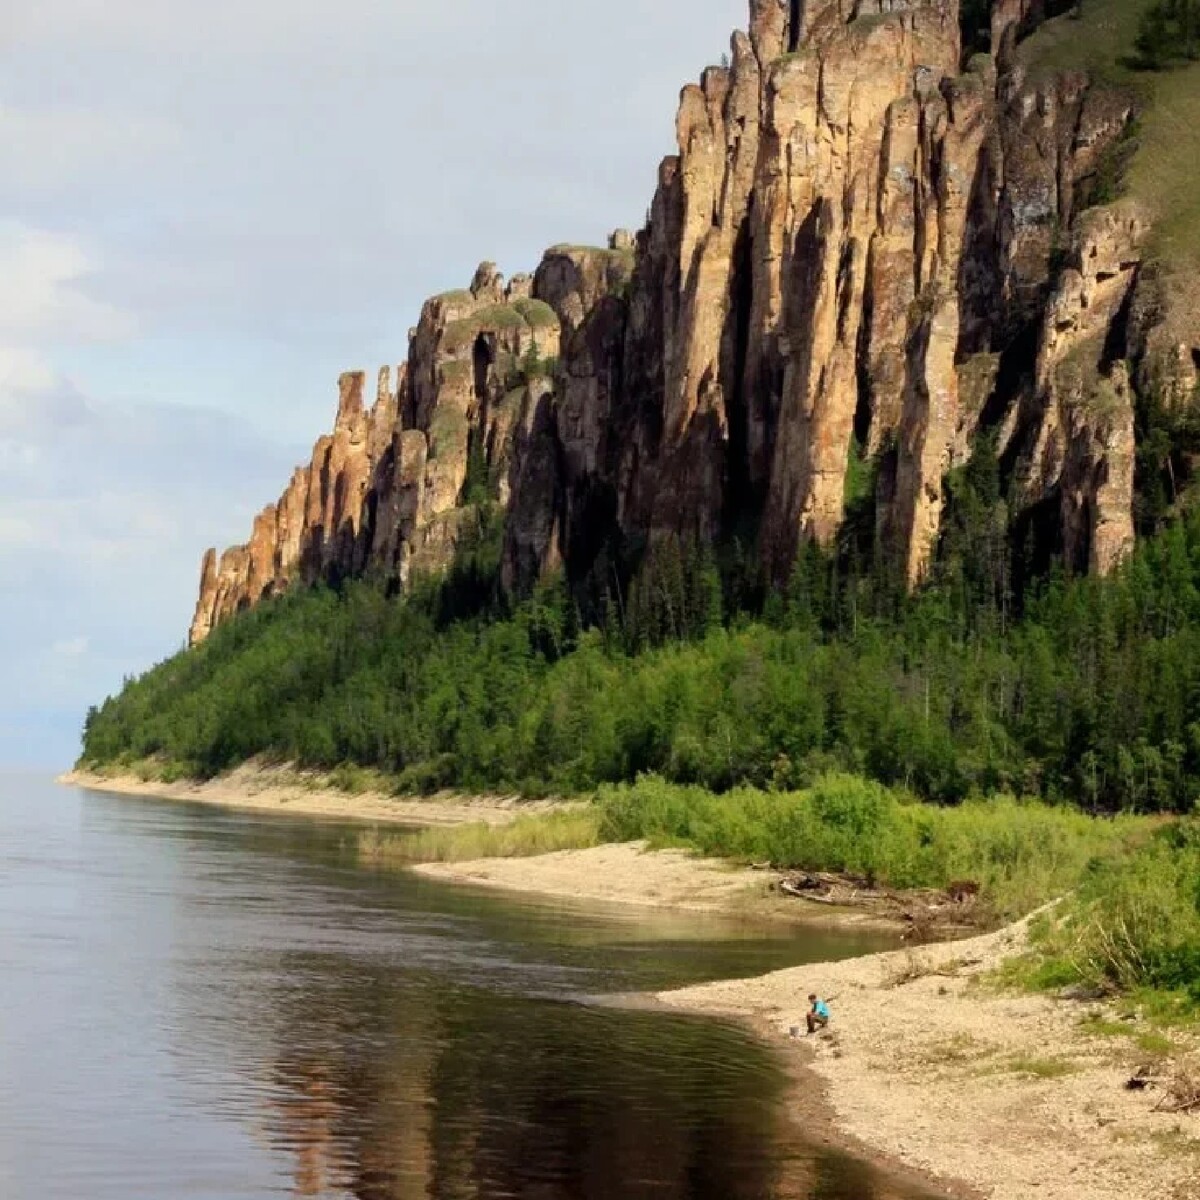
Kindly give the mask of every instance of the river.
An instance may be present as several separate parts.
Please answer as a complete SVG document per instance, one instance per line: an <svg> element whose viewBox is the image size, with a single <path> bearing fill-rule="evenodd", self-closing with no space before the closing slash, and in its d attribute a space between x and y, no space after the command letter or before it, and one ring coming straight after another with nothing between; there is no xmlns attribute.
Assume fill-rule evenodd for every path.
<svg viewBox="0 0 1200 1200"><path fill-rule="evenodd" d="M769 1050L739 1029L709 1021L615 1007L604 996L765 970L873 948L869 940L711 918L600 910L479 893L357 865L349 827L87 792L30 776L0 775L0 1196L7 1200L253 1200L270 1197L356 1197L360 1200L617 1200L925 1200L925 1194L877 1174L870 1166L798 1132L785 1116L783 1072Z"/></svg>

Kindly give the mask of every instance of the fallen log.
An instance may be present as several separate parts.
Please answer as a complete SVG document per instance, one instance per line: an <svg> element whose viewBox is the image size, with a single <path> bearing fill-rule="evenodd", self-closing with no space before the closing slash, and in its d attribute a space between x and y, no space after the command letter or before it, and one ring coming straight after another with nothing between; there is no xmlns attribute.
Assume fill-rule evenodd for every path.
<svg viewBox="0 0 1200 1200"><path fill-rule="evenodd" d="M795 885L785 880L780 882L780 890L789 895L815 903L834 905L840 903L837 899L829 895L818 895L811 891Z"/></svg>

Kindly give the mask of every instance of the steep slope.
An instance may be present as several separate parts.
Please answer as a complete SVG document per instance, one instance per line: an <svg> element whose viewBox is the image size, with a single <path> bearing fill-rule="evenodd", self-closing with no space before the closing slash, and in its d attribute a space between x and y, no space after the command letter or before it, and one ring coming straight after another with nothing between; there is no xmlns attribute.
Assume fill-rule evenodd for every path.
<svg viewBox="0 0 1200 1200"><path fill-rule="evenodd" d="M925 577L942 527L946 473L969 459L982 433L995 443L1006 478L1014 540L1080 568L1105 573L1127 553L1134 537L1135 417L1140 393L1190 404L1196 381L1197 315L1142 264L1158 213L1133 199L1097 204L1138 112L1135 91L1084 66L1030 63L1029 46L1072 16L1036 32L1057 6L1037 0L996 0L990 10L989 53L963 60L958 0L751 0L748 32L735 33L726 62L683 90L677 120L678 153L664 161L645 229L613 236L609 248L553 247L532 276L505 282L485 263L469 288L427 301L393 392L385 375L374 408L364 411L362 375L343 376L337 423L279 500L260 514L248 545L206 556L191 641L200 642L220 620L296 583L375 574L399 584L446 567L484 502L504 513L503 582L518 592L560 566L577 583L606 561L605 550L676 536L710 542L750 530L765 568L780 582L805 540L828 545L838 536L855 455L874 463L878 545L911 586Z"/></svg>

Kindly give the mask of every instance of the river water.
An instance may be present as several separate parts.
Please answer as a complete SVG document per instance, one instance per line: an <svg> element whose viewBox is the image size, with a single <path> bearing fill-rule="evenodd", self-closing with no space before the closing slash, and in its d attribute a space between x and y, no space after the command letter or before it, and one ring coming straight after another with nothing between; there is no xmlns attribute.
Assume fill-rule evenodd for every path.
<svg viewBox="0 0 1200 1200"><path fill-rule="evenodd" d="M44 779L0 775L0 1196L5 1200L237 1200L300 1197L574 1200L919 1200L921 1196L817 1140L810 1145L784 1117L782 1074L769 1050L737 1029L709 1021L606 1006L605 995L763 970L872 948L869 941L712 919L590 909L483 894L356 865L353 829L60 788Z"/></svg>

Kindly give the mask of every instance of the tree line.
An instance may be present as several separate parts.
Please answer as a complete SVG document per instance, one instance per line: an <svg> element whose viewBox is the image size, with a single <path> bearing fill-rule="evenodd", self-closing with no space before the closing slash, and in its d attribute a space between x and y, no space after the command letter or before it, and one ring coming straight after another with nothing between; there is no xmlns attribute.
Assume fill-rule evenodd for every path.
<svg viewBox="0 0 1200 1200"><path fill-rule="evenodd" d="M750 549L735 541L717 549L670 539L657 543L599 593L595 581L551 580L517 603L498 587L499 520L486 514L448 577L400 597L372 580L290 593L222 625L202 646L161 663L87 715L83 756L91 764L156 759L207 776L258 754L322 768L347 763L383 769L406 791L453 787L577 792L655 771L669 781L724 791L743 784L780 789L802 787L832 769L852 771L945 804L997 791L1074 802L1094 810L1187 811L1200 787L1200 514L1166 519L1110 579L1071 578L1060 568L1024 578L1002 497L994 454L986 444L947 483L947 525L929 583L912 597L899 587L868 531L872 523L853 514L835 552L804 551L785 589L766 587Z"/></svg>

